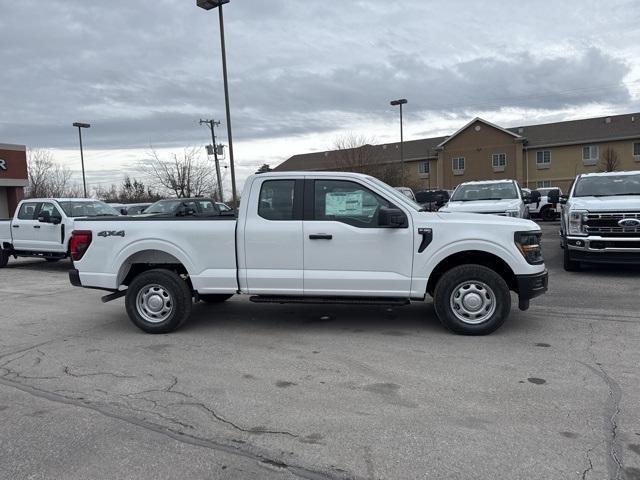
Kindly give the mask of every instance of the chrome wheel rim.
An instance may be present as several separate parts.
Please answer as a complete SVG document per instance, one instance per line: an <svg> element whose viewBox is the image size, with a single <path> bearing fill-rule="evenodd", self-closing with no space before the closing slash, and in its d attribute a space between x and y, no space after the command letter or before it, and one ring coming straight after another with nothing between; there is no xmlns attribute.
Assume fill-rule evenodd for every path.
<svg viewBox="0 0 640 480"><path fill-rule="evenodd" d="M479 281L469 280L461 283L453 289L450 299L450 306L453 313L457 319L466 324L476 325L489 320L496 310L496 298L492 289L486 284Z"/></svg>
<svg viewBox="0 0 640 480"><path fill-rule="evenodd" d="M153 324L161 323L169 318L173 310L173 302L171 294L162 286L155 284L151 284L143 287L138 293L136 299L136 306L138 314L146 321Z"/></svg>

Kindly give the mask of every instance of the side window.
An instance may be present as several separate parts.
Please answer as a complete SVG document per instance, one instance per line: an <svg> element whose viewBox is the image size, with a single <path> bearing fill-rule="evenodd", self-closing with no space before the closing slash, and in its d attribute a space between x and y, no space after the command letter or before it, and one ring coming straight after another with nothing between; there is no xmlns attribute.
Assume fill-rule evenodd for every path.
<svg viewBox="0 0 640 480"><path fill-rule="evenodd" d="M56 206L51 203L43 203L39 211L39 215L45 212L48 212L50 217L56 217L60 218L62 216L56 207Z"/></svg>
<svg viewBox="0 0 640 480"><path fill-rule="evenodd" d="M373 228L378 227L378 212L381 207L391 207L389 202L367 188L355 182L332 180L315 180L314 220L322 220L337 221L361 228Z"/></svg>
<svg viewBox="0 0 640 480"><path fill-rule="evenodd" d="M268 180L262 183L258 205L258 215L267 220L278 221L295 220L294 209L295 180Z"/></svg>
<svg viewBox="0 0 640 480"><path fill-rule="evenodd" d="M216 205L210 200L198 200L198 204L200 208L200 214L204 216L213 216L218 214L218 209Z"/></svg>
<svg viewBox="0 0 640 480"><path fill-rule="evenodd" d="M28 202L30 203L23 203L20 208L18 214L18 219L25 220L34 220L37 204L38 203L34 203Z"/></svg>

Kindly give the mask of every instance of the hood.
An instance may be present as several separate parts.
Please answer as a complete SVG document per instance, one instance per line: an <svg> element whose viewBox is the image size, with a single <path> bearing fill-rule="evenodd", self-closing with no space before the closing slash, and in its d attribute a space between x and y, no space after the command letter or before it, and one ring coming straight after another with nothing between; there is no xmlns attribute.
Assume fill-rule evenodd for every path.
<svg viewBox="0 0 640 480"><path fill-rule="evenodd" d="M475 213L467 213L445 212L441 210L435 214L440 218L443 222L452 223L488 225L504 227L517 231L540 230L540 227L534 222L530 220L520 218L500 216L495 215L491 216L479 215ZM433 218L428 215L435 215L432 213L426 212L422 214L428 217L425 218Z"/></svg>
<svg viewBox="0 0 640 480"><path fill-rule="evenodd" d="M595 197L591 196L583 197L572 197L570 200L571 209L586 210L595 212L602 211L640 211L640 195L625 195L623 196L615 196Z"/></svg>
<svg viewBox="0 0 640 480"><path fill-rule="evenodd" d="M519 210L522 201L518 199L504 199L502 200L486 200L464 201L450 201L439 211L448 212L463 212L476 213L503 212L507 210Z"/></svg>

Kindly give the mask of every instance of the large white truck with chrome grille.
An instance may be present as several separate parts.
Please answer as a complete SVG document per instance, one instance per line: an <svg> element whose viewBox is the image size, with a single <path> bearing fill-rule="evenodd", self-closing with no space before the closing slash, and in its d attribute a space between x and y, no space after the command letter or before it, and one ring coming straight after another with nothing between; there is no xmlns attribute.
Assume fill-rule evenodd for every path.
<svg viewBox="0 0 640 480"><path fill-rule="evenodd" d="M540 249L541 230L530 220L468 214L430 213L395 189L368 175L340 172L273 172L251 176L246 181L237 219L232 216L163 218L149 217L126 217L77 220L70 245L75 267L69 274L73 285L108 290L107 301L123 296L131 322L148 333L164 333L174 330L189 317L194 299L212 303L224 301L236 294L248 294L253 302L290 303L342 303L400 305L433 297L437 315L444 325L457 333L479 335L494 331L509 317L512 290L519 296L519 308L528 309L530 299L547 291L547 275Z"/></svg>
<svg viewBox="0 0 640 480"><path fill-rule="evenodd" d="M549 196L550 202L562 204L561 225L561 245L564 250L564 268L568 271L578 270L582 263L620 263L640 264L640 171L581 174L576 177L568 195L560 195L556 192L550 192Z"/></svg>

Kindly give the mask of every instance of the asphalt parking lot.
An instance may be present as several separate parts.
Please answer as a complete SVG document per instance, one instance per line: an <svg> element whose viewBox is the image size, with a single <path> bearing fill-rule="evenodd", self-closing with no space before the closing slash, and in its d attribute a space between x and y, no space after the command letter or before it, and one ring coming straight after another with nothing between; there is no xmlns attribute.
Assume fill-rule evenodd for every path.
<svg viewBox="0 0 640 480"><path fill-rule="evenodd" d="M48 264L39 260L13 261L0 274L0 479L166 478L451 479L640 479L640 268L594 267L579 273L564 273L556 224L544 224L544 254L550 273L550 291L523 313L514 308L509 322L490 337L462 337L446 332L436 319L430 302L394 309L380 307L257 305L237 297L220 306L197 304L191 322L174 334L153 336L142 333L128 322L122 300L100 304L101 292L70 287L66 274L69 263Z"/></svg>

